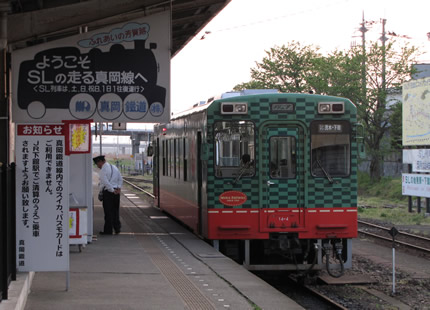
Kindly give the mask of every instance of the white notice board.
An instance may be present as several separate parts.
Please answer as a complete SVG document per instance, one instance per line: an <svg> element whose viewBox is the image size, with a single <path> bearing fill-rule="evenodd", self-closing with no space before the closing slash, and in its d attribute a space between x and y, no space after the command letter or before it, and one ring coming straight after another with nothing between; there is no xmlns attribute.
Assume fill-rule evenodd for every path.
<svg viewBox="0 0 430 310"><path fill-rule="evenodd" d="M430 198L430 175L420 174L402 174L402 194L405 196L410 196L425 197Z"/></svg>
<svg viewBox="0 0 430 310"><path fill-rule="evenodd" d="M18 124L16 139L16 197L17 267L19 271L69 271L69 265L69 174L69 163L68 156L65 156L65 147L64 126L60 124Z"/></svg>
<svg viewBox="0 0 430 310"><path fill-rule="evenodd" d="M415 172L425 172L430 173L430 149L404 149L403 152L403 163L406 164L412 164L412 171Z"/></svg>
<svg viewBox="0 0 430 310"><path fill-rule="evenodd" d="M170 11L160 13L101 28L88 32L12 51L13 121L17 123L37 123L60 122L64 120L92 120L96 122L115 122L124 123L129 122L162 123L170 121L170 46L171 38Z"/></svg>

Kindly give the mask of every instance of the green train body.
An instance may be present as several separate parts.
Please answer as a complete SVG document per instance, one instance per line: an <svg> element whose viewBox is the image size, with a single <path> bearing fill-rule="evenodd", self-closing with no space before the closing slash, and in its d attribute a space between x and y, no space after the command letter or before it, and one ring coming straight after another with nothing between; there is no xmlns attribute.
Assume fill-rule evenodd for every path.
<svg viewBox="0 0 430 310"><path fill-rule="evenodd" d="M170 123L157 125L154 130L154 192L158 206L175 217L201 236L209 240L224 252L231 252L250 269L268 269L277 268L292 269L321 268L324 256L333 250L343 268L350 266L351 238L357 237L357 168L358 156L356 106L346 98L306 94L263 93L250 95L230 94L225 98L210 101L174 116Z"/></svg>

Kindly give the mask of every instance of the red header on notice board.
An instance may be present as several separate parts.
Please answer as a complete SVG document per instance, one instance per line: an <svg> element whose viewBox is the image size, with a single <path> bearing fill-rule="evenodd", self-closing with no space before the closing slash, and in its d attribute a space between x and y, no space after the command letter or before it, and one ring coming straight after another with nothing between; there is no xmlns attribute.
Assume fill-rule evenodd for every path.
<svg viewBox="0 0 430 310"><path fill-rule="evenodd" d="M60 136L64 135L64 126L61 124L53 124L49 125L45 124L19 124L17 130L17 134L21 136Z"/></svg>

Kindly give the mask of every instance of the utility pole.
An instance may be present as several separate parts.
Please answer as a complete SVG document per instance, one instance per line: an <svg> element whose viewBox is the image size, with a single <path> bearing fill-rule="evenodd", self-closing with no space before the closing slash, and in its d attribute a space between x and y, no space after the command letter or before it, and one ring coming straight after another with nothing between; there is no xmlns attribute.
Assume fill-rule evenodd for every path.
<svg viewBox="0 0 430 310"><path fill-rule="evenodd" d="M0 2L0 163L7 165L9 162L9 135L10 129L9 106L10 100L8 95L9 91L8 87L9 85L8 78L9 80L9 66L7 54L8 37L7 34L7 16L9 9L9 5L8 1L2 0Z"/></svg>
<svg viewBox="0 0 430 310"><path fill-rule="evenodd" d="M385 41L387 41L387 39L385 29L386 19L382 19L382 35L381 39L382 43L382 58L383 56L382 63L382 89L385 95L386 87L386 52Z"/></svg>
<svg viewBox="0 0 430 310"><path fill-rule="evenodd" d="M365 34L368 30L368 28L366 28L366 23L364 17L364 12L363 10L362 17L362 21L361 26L359 30L362 34L362 60L362 84L363 96L363 100L365 100L366 96L366 85L367 87L366 78L366 53L365 38Z"/></svg>

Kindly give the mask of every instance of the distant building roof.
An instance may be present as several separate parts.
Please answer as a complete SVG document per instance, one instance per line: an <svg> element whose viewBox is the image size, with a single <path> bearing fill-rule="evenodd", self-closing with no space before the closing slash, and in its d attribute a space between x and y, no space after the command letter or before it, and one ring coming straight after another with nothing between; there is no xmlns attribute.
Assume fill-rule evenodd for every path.
<svg viewBox="0 0 430 310"><path fill-rule="evenodd" d="M423 78L430 77L430 64L423 63L421 64L415 64L414 67L419 71L411 77L414 79L419 79Z"/></svg>

